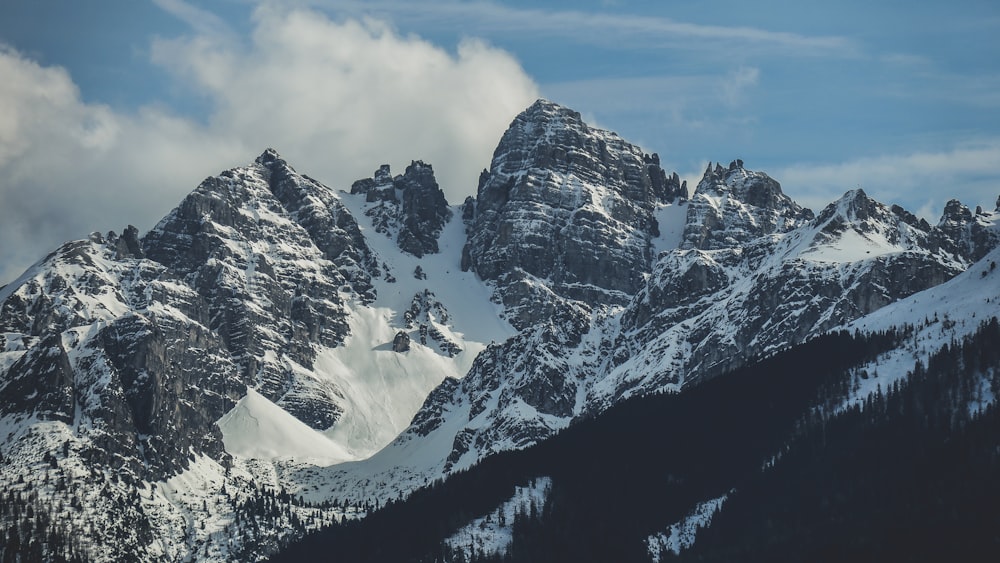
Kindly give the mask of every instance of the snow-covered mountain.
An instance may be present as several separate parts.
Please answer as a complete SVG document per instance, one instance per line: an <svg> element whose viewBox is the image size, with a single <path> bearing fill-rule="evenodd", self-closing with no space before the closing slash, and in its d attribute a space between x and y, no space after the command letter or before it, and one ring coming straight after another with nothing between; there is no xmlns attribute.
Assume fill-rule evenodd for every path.
<svg viewBox="0 0 1000 563"><path fill-rule="evenodd" d="M662 205L661 237L674 235L674 245L647 262L642 255L619 254L644 280L631 291L619 287L614 299L573 302L552 279L532 277L530 294L510 290L505 296L520 295L514 309L536 311L558 301L564 304L513 337L482 352L462 381L448 381L434 391L402 436L368 462L335 470L331 481L371 495L402 478L416 484L442 473L464 468L498 451L522 448L543 440L582 417L592 416L630 397L676 390L831 331L898 300L941 283L962 272L997 243L999 212L973 214L954 201L938 227L933 227L901 209L877 203L859 190L850 191L815 216L783 195L776 181L735 161L728 167L710 166L691 199ZM541 263L557 263L558 243L549 222L522 220L510 231L519 233L506 250L494 236L492 253L519 256L525 240L541 239L551 255ZM567 163L552 159L552 154L575 155L588 150L585 142L545 152L522 166L567 169ZM575 260L597 271L604 256L579 252ZM492 169L507 167L508 151L498 150ZM585 211L594 199L571 200ZM544 139L552 138L546 128L533 129ZM511 130L520 133L522 126L517 119ZM621 247L630 248L629 239L621 238ZM650 235L648 249L659 243ZM420 456L407 453L419 446Z"/></svg>
<svg viewBox="0 0 1000 563"><path fill-rule="evenodd" d="M99 559L111 533L120 534L138 559L184 557L203 547L222 559L246 557L291 531L278 526L255 535L250 545L230 545L225 529L239 525L236 516L263 486L300 493L300 486L280 481L271 463L328 465L367 457L393 439L409 422L430 391L446 379L461 377L488 342L506 339L514 330L499 317L488 288L459 266L465 230L459 214L445 207L430 253L418 258L404 238L396 236L420 210L400 205L398 226L376 224L387 203L338 193L295 171L270 149L251 164L206 180L144 238L133 228L66 244L3 289L0 401L4 430L2 481L33 495L25 504L81 503L94 508L81 521L101 522L120 514L140 514L148 526L94 526L83 532L54 513L53 518L89 557ZM307 529L305 514L320 511L327 520L345 512L341 509L306 507L295 498L284 513L286 527L292 514ZM109 486L132 513L113 510L107 502L86 503L82 499ZM59 488L71 466L82 468L72 493ZM215 523L183 535L176 525L184 521ZM430 166L414 165L439 193Z"/></svg>
<svg viewBox="0 0 1000 563"><path fill-rule="evenodd" d="M207 179L143 237L134 227L67 243L0 290L0 475L12 508L0 512L3 529L46 518L42 532L62 539L31 547L92 560L258 559L301 532L360 514L498 452L527 447L629 398L682 389L841 327L884 326L903 302L928 316L927 304L957 292L990 302L1000 213L949 202L937 226L853 190L815 215L783 194L777 181L734 160L728 167L710 165L693 193L652 156L610 132L590 127L573 111L541 99L514 119L480 180L477 195L454 207L447 203L429 164L416 161L395 177L387 165L341 192L299 173L270 148L250 164ZM982 282L942 285L957 275L968 281L973 263Z"/></svg>

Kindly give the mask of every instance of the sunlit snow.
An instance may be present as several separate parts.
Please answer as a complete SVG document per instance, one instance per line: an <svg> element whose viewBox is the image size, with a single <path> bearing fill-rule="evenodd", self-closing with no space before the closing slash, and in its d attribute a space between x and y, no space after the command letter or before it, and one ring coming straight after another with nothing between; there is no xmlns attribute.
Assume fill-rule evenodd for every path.
<svg viewBox="0 0 1000 563"><path fill-rule="evenodd" d="M231 410L218 421L228 453L250 458L265 459L290 458L303 460L311 459L328 464L350 460L351 456L339 445L297 419L251 388L247 388L247 395Z"/></svg>

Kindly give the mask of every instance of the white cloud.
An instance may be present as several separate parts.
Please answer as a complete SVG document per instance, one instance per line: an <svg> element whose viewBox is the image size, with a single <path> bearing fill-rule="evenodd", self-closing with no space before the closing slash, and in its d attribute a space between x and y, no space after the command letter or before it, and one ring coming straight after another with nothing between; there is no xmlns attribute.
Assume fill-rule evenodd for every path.
<svg viewBox="0 0 1000 563"><path fill-rule="evenodd" d="M149 227L212 169L219 169L241 152L192 123L150 108L133 115L121 115L106 106L81 102L79 91L64 68L44 67L7 48L0 51L0 107L0 195L0 284L8 281L60 243L95 230L119 230L129 223Z"/></svg>
<svg viewBox="0 0 1000 563"><path fill-rule="evenodd" d="M210 127L236 136L250 146L274 146L294 165L336 187L347 187L352 180L371 174L384 161L397 169L415 158L434 164L439 183L453 202L475 191L478 171L488 166L494 147L512 118L537 98L537 88L511 56L480 41L464 40L453 54L416 37L402 37L384 23L372 19L335 22L315 12L260 9L255 13L256 26L250 47L205 36L154 42L153 59L210 97L214 108Z"/></svg>
<svg viewBox="0 0 1000 563"><path fill-rule="evenodd" d="M1000 160L1000 139L985 139L942 151L868 157L835 164L799 164L776 170L773 176L780 181L785 192L802 204L818 211L850 189L863 188L871 197L888 204L896 203L917 213L934 224L939 218L946 201L955 197L971 207L981 205L987 209L993 209L1000 190L1000 175L997 165Z"/></svg>
<svg viewBox="0 0 1000 563"><path fill-rule="evenodd" d="M210 109L205 122L180 117L154 105L129 114L82 100L78 89L65 69L41 65L8 48L0 54L0 192L0 284L9 281L60 243L93 231L119 230L128 222L147 230L204 178L226 168L251 162L265 147L275 147L294 167L336 188L347 188L352 180L371 174L379 164L389 162L397 173L414 158L433 164L440 184L454 203L475 191L478 172L488 166L493 149L510 120L537 97L537 88L512 57L477 40L464 41L453 54L415 37L402 37L384 24L373 20L333 22L317 12L263 10L256 12L255 31L250 43L198 26L192 36L154 42L153 61L168 68L180 86L206 98ZM184 15L188 4L174 0L160 3Z"/></svg>

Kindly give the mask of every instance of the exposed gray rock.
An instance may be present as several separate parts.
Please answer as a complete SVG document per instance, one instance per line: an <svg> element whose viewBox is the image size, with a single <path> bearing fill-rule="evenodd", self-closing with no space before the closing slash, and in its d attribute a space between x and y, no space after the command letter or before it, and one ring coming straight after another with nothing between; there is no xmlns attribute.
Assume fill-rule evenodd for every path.
<svg viewBox="0 0 1000 563"><path fill-rule="evenodd" d="M315 354L313 344L338 346L348 334L345 310L338 290L351 289L364 301L374 298L370 277L377 272L373 257L353 217L324 185L297 173L270 148L250 166L226 171L219 176L207 179L142 240L145 255L167 267L172 274L196 290L207 305L206 326L221 337L225 347L239 362L243 380L308 424L322 430L332 425L340 414L336 391L296 380L295 370L282 357L309 369Z"/></svg>
<svg viewBox="0 0 1000 563"><path fill-rule="evenodd" d="M392 346L393 351L399 353L410 351L410 337L405 331L399 331L393 339Z"/></svg>
<svg viewBox="0 0 1000 563"><path fill-rule="evenodd" d="M810 210L803 208L782 193L779 183L763 173L745 170L742 160L735 160L727 169L718 164L708 166L688 205L687 217L682 248L708 250L736 247L763 235L787 232L812 219L814 215Z"/></svg>
<svg viewBox="0 0 1000 563"><path fill-rule="evenodd" d="M417 257L439 252L438 238L445 224L452 216L443 192L436 182L431 165L413 160L402 175L392 178L389 165L382 165L372 178L355 181L350 192L354 194L365 193L367 202L380 202L379 206L371 208L365 213L372 217L377 230L389 236L394 236L400 249Z"/></svg>
<svg viewBox="0 0 1000 563"><path fill-rule="evenodd" d="M123 235L66 244L47 258L3 304L0 331L16 337L4 348L24 352L7 371L0 385L0 412L7 414L31 414L43 420L54 420L88 427L99 446L88 454L91 465L114 471L129 482L166 477L185 468L193 451L225 461L220 432L214 424L246 390L236 366L218 337L205 327L207 304L193 291L177 283L161 265L134 256L135 249L128 250L131 228ZM128 256L122 258L123 239Z"/></svg>
<svg viewBox="0 0 1000 563"><path fill-rule="evenodd" d="M481 174L473 224L463 258L463 268L473 269L482 279L497 281L497 298L503 302L513 325L521 330L553 314L554 307L573 307L586 316L591 306L624 304L641 286L653 260L649 241L659 233L653 212L657 205L683 200L682 187L659 168L657 155L649 156L611 132L588 127L576 112L541 99L514 119L495 151L489 172Z"/></svg>
<svg viewBox="0 0 1000 563"><path fill-rule="evenodd" d="M967 207L957 200L949 200L946 205L937 227L939 234L938 241L944 248L961 255L965 258L972 261L979 260L998 244L998 233L992 226L989 216L978 211L974 215Z"/></svg>

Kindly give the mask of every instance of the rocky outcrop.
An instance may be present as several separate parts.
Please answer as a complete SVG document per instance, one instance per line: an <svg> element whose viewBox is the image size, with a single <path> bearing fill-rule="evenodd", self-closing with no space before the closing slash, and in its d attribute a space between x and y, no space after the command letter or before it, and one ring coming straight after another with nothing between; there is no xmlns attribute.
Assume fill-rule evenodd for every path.
<svg viewBox="0 0 1000 563"><path fill-rule="evenodd" d="M418 257L439 252L438 239L442 229L452 215L443 192L437 184L431 165L418 161L412 161L403 174L392 178L389 165L382 165L372 178L363 179L353 182L351 194L364 194L367 202L379 202L378 206L371 207L365 212L372 218L377 230L395 239L400 249Z"/></svg>
<svg viewBox="0 0 1000 563"><path fill-rule="evenodd" d="M405 331L399 331L392 340L392 350L397 353L401 353L409 351L410 347L410 337Z"/></svg>
<svg viewBox="0 0 1000 563"><path fill-rule="evenodd" d="M937 227L941 235L938 240L942 246L971 260L979 260L998 244L1000 235L992 226L992 214L984 212L980 207L974 213L966 206L957 200L949 200L946 205Z"/></svg>
<svg viewBox="0 0 1000 563"><path fill-rule="evenodd" d="M814 218L812 212L800 206L782 193L779 183L763 173L745 169L742 160L734 160L727 169L718 164L708 166L688 206L687 219L683 237L682 249L711 250L736 247L764 235L787 232Z"/></svg>

